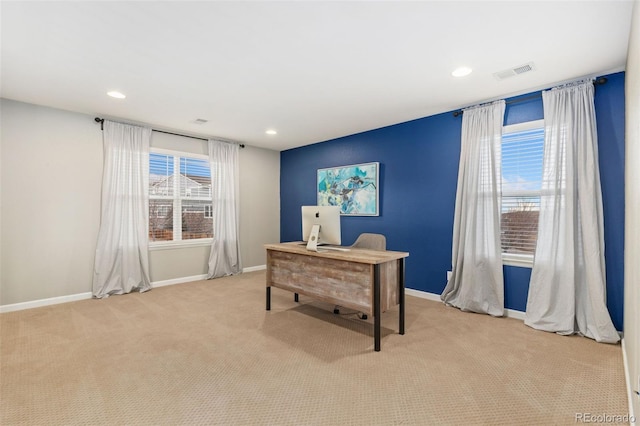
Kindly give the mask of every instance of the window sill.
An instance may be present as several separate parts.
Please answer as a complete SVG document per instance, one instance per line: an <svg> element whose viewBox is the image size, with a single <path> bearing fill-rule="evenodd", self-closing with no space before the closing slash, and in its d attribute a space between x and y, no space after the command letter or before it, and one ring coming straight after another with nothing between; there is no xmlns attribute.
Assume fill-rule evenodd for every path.
<svg viewBox="0 0 640 426"><path fill-rule="evenodd" d="M213 238L205 238L203 239L194 240L186 241L180 241L158 242L149 242L149 251L164 250L177 249L194 247L209 246L212 244Z"/></svg>
<svg viewBox="0 0 640 426"><path fill-rule="evenodd" d="M533 264L533 255L520 254L510 253L502 253L502 259L503 265L508 266L514 266L519 267L532 268Z"/></svg>

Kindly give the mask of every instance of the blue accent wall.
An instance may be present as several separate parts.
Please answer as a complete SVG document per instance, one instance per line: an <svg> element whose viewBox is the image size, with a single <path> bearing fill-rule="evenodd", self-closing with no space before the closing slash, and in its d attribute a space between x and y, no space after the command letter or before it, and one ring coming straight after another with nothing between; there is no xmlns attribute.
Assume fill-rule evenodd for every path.
<svg viewBox="0 0 640 426"><path fill-rule="evenodd" d="M607 304L614 324L618 330L623 331L624 279L624 238L625 184L624 180L625 170L625 109L624 86L624 72L607 76L608 81L605 85L596 86L595 99L595 104L598 132L598 144L600 173L602 189L604 220L605 259L607 271Z"/></svg>
<svg viewBox="0 0 640 426"><path fill-rule="evenodd" d="M300 206L316 204L316 171L321 168L369 162L380 162L380 217L341 217L343 245L350 245L363 231L386 234L388 250L409 251L410 256L406 261L406 287L439 295L446 284L446 271L451 269L452 236L461 133L461 119L449 112L281 152L281 242L302 240ZM597 86L595 102L598 126L600 165L604 207L608 305L615 327L622 331L623 305L624 166L624 72L607 76L608 84ZM521 311L525 310L531 269L505 266L505 304L507 308ZM542 98L529 95L514 97L521 102L506 104L505 125L543 118Z"/></svg>

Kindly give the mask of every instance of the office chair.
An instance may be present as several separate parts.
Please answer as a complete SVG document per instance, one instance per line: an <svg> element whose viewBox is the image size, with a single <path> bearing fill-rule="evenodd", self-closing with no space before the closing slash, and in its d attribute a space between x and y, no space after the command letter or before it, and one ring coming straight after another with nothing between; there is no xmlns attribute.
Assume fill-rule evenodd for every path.
<svg viewBox="0 0 640 426"><path fill-rule="evenodd" d="M353 248L357 248L377 250L386 250L386 238L383 234L365 233L361 233L358 237L354 243L349 247ZM340 314L339 306L334 306L334 314ZM361 319L366 320L368 315L362 313Z"/></svg>
<svg viewBox="0 0 640 426"><path fill-rule="evenodd" d="M386 238L383 234L363 233L358 236L355 242L351 246L351 248L358 248L378 250L386 250Z"/></svg>

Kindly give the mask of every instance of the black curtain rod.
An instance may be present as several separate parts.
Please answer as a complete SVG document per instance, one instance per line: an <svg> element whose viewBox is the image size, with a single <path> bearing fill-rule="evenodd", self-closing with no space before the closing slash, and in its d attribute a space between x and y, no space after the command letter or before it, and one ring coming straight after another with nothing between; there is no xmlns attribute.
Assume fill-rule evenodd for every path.
<svg viewBox="0 0 640 426"><path fill-rule="evenodd" d="M513 104L539 98L542 96L542 91L531 95L505 101L506 104ZM600 85L604 84L608 81L606 77L600 77L594 80L594 85ZM453 112L453 117L457 117L463 114L463 110L457 110Z"/></svg>
<svg viewBox="0 0 640 426"><path fill-rule="evenodd" d="M204 138L187 135L170 132L156 129L150 129L154 132L162 133L167 134L173 135L190 138L199 140L208 141L208 139ZM105 119L100 118L95 116L94 121L101 124L101 130L104 130L104 123ZM238 144L240 148L245 148L245 144Z"/></svg>

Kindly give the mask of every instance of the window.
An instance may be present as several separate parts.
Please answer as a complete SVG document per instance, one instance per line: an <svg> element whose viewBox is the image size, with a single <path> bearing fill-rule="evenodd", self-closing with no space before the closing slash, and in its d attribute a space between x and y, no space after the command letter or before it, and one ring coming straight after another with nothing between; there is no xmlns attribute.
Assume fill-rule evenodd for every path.
<svg viewBox="0 0 640 426"><path fill-rule="evenodd" d="M543 120L504 127L502 141L502 195L501 218L501 236L503 259L504 263L522 266L531 266L536 245L541 190L544 137Z"/></svg>
<svg viewBox="0 0 640 426"><path fill-rule="evenodd" d="M150 154L149 173L149 242L183 242L191 240L200 240L213 237L212 201L210 168L207 157L168 151L153 150Z"/></svg>

